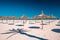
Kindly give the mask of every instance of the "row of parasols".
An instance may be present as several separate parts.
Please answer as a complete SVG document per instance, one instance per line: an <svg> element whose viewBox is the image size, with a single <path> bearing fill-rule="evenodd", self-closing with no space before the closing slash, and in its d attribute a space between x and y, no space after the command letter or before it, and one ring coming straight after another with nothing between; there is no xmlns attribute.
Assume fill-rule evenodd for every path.
<svg viewBox="0 0 60 40"><path fill-rule="evenodd" d="M48 20L48 21L44 23L44 20L29 20L29 25L30 24L33 24L40 23L41 26L41 29L43 29L43 26L51 23L52 22L54 22L54 20ZM0 20L0 23L4 23L3 24L7 23L9 25L14 25L15 21L16 20L5 20L7 22L3 22L5 21L3 20ZM18 20L17 19L18 23L22 23L23 24L18 24L15 26L24 26L24 23L25 25L28 21L28 20L19 20L22 22L18 22L20 21ZM34 26L30 27L28 28L40 28L40 27ZM60 20L57 25L56 23L57 26L59 26ZM10 23L8 22L13 21ZM33 21L34 21L34 22L33 23Z"/></svg>

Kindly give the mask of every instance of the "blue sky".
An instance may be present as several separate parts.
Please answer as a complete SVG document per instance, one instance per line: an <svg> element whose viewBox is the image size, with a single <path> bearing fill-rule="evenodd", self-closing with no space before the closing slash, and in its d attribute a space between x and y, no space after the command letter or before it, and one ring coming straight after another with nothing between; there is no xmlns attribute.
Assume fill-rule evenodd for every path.
<svg viewBox="0 0 60 40"><path fill-rule="evenodd" d="M0 0L0 16L15 16L19 17L23 15L25 15L29 17L37 16L37 15L41 14L42 9L46 15L53 15L60 18L60 1L58 0L4 0L2 1Z"/></svg>

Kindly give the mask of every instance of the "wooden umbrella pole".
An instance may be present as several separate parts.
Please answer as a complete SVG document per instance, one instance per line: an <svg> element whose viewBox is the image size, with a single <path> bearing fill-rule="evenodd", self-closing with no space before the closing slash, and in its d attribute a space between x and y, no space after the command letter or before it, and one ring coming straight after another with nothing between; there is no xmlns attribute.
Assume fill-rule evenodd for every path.
<svg viewBox="0 0 60 40"><path fill-rule="evenodd" d="M24 20L23 20L23 25L25 24ZM23 27L24 27L24 26Z"/></svg>
<svg viewBox="0 0 60 40"><path fill-rule="evenodd" d="M43 19L40 21L42 22L41 29L43 29Z"/></svg>
<svg viewBox="0 0 60 40"><path fill-rule="evenodd" d="M49 23L50 25L50 21L49 19Z"/></svg>

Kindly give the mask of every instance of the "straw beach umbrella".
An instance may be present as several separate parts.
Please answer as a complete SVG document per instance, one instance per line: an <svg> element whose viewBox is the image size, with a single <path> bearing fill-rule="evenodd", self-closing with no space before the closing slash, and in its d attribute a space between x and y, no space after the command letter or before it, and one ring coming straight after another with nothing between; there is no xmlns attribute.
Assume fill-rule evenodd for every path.
<svg viewBox="0 0 60 40"><path fill-rule="evenodd" d="M40 29L43 29L43 21L44 23L43 18L45 18L46 17L44 13L43 14L43 10L42 9L42 14L38 16L42 17L41 18L42 28Z"/></svg>
<svg viewBox="0 0 60 40"><path fill-rule="evenodd" d="M21 17L23 21L22 21L24 25L27 21L27 16L24 15ZM25 23L24 21L25 19Z"/></svg>

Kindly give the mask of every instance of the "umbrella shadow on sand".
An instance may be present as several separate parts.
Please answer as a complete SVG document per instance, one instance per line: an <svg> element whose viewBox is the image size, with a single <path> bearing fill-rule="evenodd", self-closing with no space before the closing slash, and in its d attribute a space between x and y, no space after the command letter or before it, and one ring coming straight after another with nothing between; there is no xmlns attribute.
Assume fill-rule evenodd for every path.
<svg viewBox="0 0 60 40"><path fill-rule="evenodd" d="M52 29L53 32L60 33L60 29Z"/></svg>
<svg viewBox="0 0 60 40"><path fill-rule="evenodd" d="M7 34L14 33L8 37L7 38L7 39L14 35L18 33L21 34L25 35L29 37L34 38L41 40L49 40L47 39L38 37L30 34L26 33L28 31L21 29L17 28L19 29L13 29L8 31L10 32L2 33L0 34Z"/></svg>

